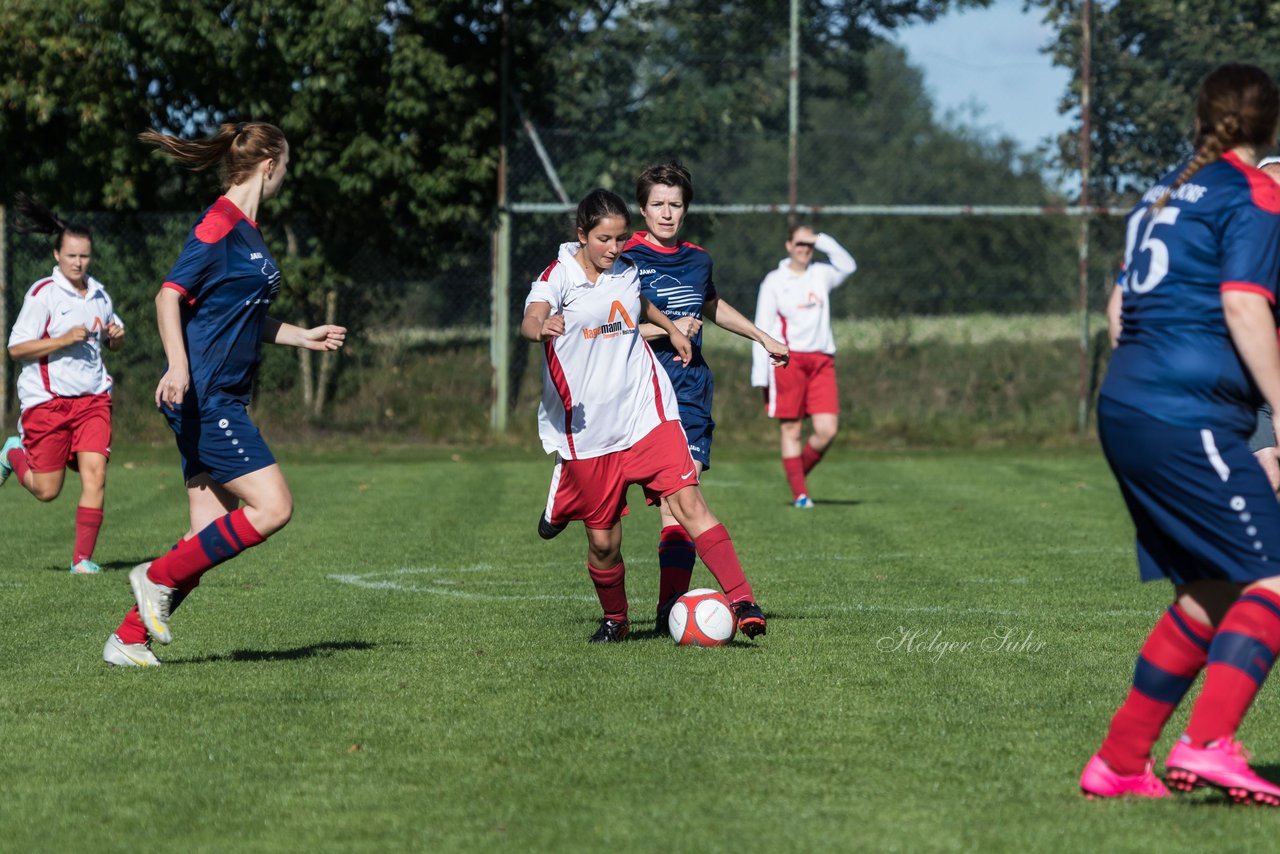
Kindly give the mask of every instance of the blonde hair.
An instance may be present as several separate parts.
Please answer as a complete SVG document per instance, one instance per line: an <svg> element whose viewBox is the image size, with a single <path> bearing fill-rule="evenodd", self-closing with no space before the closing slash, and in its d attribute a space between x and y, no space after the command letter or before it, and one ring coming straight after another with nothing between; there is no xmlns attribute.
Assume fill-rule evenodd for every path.
<svg viewBox="0 0 1280 854"><path fill-rule="evenodd" d="M248 180L254 167L265 159L281 159L287 146L287 141L282 131L274 125L263 122L223 123L213 135L198 140L186 140L151 129L138 134L140 140L159 148L171 157L197 171L204 170L216 165L222 191Z"/></svg>

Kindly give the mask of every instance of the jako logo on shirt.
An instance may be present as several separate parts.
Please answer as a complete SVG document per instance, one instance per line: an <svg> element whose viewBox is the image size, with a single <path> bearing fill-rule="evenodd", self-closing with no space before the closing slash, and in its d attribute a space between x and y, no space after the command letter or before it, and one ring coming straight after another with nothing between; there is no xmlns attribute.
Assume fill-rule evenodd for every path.
<svg viewBox="0 0 1280 854"><path fill-rule="evenodd" d="M634 322L621 302L615 300L612 304L608 322L598 327L582 329L583 338L589 340L599 337L610 338L620 335L633 335L636 331Z"/></svg>

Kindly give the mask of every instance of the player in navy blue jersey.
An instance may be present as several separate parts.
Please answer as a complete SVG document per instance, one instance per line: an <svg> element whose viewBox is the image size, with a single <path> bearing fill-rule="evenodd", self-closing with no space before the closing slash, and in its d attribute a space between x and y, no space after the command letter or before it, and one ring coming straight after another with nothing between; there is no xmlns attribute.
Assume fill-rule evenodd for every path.
<svg viewBox="0 0 1280 854"><path fill-rule="evenodd" d="M1280 404L1280 352L1274 308L1280 267L1280 185L1253 166L1264 148L1275 145L1280 93L1268 74L1252 65L1230 64L1217 67L1202 81L1196 111L1195 154L1147 191L1128 218L1120 336L1100 396L1097 422L1103 448L1135 525L1138 563L1143 580L1169 579L1175 597L1142 646L1129 692L1079 782L1086 796L1169 797L1169 789L1219 788L1235 801L1280 806L1280 787L1254 773L1236 735L1280 648L1280 504L1248 446L1258 403ZM1168 754L1163 783L1153 772L1152 750L1166 722L1202 669L1206 677L1184 733Z"/></svg>
<svg viewBox="0 0 1280 854"><path fill-rule="evenodd" d="M246 410L264 341L319 351L340 349L347 330L331 324L305 329L272 319L267 313L280 288L280 272L255 223L262 203L279 193L290 158L288 142L278 127L260 122L225 124L211 137L191 142L149 130L139 137L196 170L218 166L223 193L195 224L178 259L156 298L158 326L168 363L154 396L176 437L188 496L190 529L166 554L132 569L130 577L136 604L104 646L104 660L117 666L159 665L147 639L170 643L169 616L210 568L261 542L286 525L292 516L292 494L271 452Z"/></svg>
<svg viewBox="0 0 1280 854"><path fill-rule="evenodd" d="M710 467L710 454L714 424L712 417L713 377L701 351L701 331L704 317L727 330L762 344L775 364L786 365L789 349L757 326L716 294L711 256L702 248L677 237L694 196L690 172L676 161L645 168L636 180L636 197L648 230L635 233L625 245L624 256L638 267L643 297L665 314L693 343L693 358L683 365L663 330L652 324L642 323L640 329L672 381L690 452L699 473ZM696 554L694 541L678 523L663 500L660 504L662 528L658 550L660 577L656 629L665 632L667 615L678 596L688 591Z"/></svg>

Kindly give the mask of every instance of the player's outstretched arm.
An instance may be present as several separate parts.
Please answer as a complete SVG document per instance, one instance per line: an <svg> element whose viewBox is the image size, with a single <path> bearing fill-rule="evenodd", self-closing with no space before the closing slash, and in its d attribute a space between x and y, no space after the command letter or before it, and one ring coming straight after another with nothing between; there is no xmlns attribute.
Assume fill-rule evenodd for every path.
<svg viewBox="0 0 1280 854"><path fill-rule="evenodd" d="M703 315L720 327L760 344L766 351L775 365L783 365L789 361L789 348L762 330L724 300L717 297L704 304Z"/></svg>
<svg viewBox="0 0 1280 854"><path fill-rule="evenodd" d="M642 314L649 322L663 330L677 353L680 362L684 365L689 365L692 359L692 345L687 335L669 318L659 309L641 296Z"/></svg>
<svg viewBox="0 0 1280 854"><path fill-rule="evenodd" d="M330 351L337 350L344 346L347 328L331 324L325 324L310 328L303 328L268 317L264 325L263 334L263 342L319 351Z"/></svg>
<svg viewBox="0 0 1280 854"><path fill-rule="evenodd" d="M702 326L702 319L692 316L686 316L673 319L673 323L682 333L691 338L699 332ZM639 332L646 341L652 341L667 337L665 330L655 324L643 322L639 326Z"/></svg>

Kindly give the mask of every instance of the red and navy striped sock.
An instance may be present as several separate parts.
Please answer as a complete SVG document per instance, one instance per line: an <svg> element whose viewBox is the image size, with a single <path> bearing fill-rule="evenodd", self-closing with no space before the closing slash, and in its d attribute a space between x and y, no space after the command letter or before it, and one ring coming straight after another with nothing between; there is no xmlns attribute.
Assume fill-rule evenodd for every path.
<svg viewBox="0 0 1280 854"><path fill-rule="evenodd" d="M1164 726L1206 662L1215 631L1213 627L1191 620L1175 602L1156 624L1142 647L1129 694L1112 719L1107 735L1099 751L1101 758L1118 774L1129 776L1143 772Z"/></svg>
<svg viewBox="0 0 1280 854"><path fill-rule="evenodd" d="M1256 587L1239 598L1228 611L1210 647L1204 687L1192 710L1186 733L1187 738L1194 746L1201 747L1213 741L1234 737L1246 712L1268 675L1280 646L1280 595Z"/></svg>
<svg viewBox="0 0 1280 854"><path fill-rule="evenodd" d="M806 476L811 472L822 459L825 452L816 450L812 445L806 442L803 447L800 458L803 472Z"/></svg>
<svg viewBox="0 0 1280 854"><path fill-rule="evenodd" d="M103 519L103 510L99 508L92 508L78 505L76 513L76 533L72 565L84 560L91 560Z"/></svg>
<svg viewBox="0 0 1280 854"><path fill-rule="evenodd" d="M807 495L807 488L804 469L801 456L795 457L783 457L782 462L786 476L794 498L798 498L803 495Z"/></svg>
<svg viewBox="0 0 1280 854"><path fill-rule="evenodd" d="M662 528L658 549L658 558L660 574L660 586L657 604L662 605L672 598L689 591L692 572L696 561L696 551L694 543L682 526L672 525Z"/></svg>
<svg viewBox="0 0 1280 854"><path fill-rule="evenodd" d="M247 549L262 543L265 539L246 518L244 508L239 508L208 525L193 538L179 542L176 548L152 562L147 574L151 581L168 587L181 589L213 567Z"/></svg>
<svg viewBox="0 0 1280 854"><path fill-rule="evenodd" d="M717 524L694 539L694 544L698 555L719 584L731 603L747 600L754 601L753 591L742 569L730 536L723 524Z"/></svg>
<svg viewBox="0 0 1280 854"><path fill-rule="evenodd" d="M588 563L588 570L606 618L621 622L627 619L628 606L625 588L625 563L621 562L609 569L599 569Z"/></svg>

